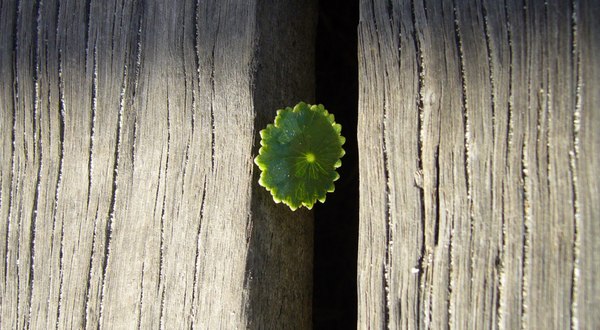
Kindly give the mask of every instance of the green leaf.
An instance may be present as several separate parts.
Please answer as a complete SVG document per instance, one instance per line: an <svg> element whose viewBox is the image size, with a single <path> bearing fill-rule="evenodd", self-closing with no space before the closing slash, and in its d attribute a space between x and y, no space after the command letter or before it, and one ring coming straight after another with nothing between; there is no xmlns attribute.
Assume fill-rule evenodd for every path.
<svg viewBox="0 0 600 330"><path fill-rule="evenodd" d="M309 105L301 102L293 108L278 110L274 124L269 124L266 129L260 131L261 139L261 147L255 161L262 172L260 177L259 184L271 192L275 202L285 202L293 211L303 205L311 210L317 200L324 202L326 193L335 191L334 182L340 177L335 169L341 166L341 157L346 153L342 147L346 140L341 134L341 125L335 123L334 114L329 114L323 105Z"/></svg>

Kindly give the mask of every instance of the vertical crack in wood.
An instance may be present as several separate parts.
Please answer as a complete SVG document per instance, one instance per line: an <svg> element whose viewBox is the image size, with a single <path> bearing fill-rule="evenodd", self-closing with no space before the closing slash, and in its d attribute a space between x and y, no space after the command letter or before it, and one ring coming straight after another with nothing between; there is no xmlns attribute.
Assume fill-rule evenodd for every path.
<svg viewBox="0 0 600 330"><path fill-rule="evenodd" d="M10 265L11 266L10 240L11 234L16 235L15 245L14 249L17 255L13 265L15 265L16 291L16 316L14 324L18 324L18 310L21 298L18 291L20 286L19 261L19 240L21 221L18 219L16 226L16 233L11 232L11 227L14 227L13 217L16 218L15 213L20 214L13 203L18 203L18 192L20 180L19 172L15 169L17 160L16 147L17 140L16 133L19 128L17 126L17 109L19 105L19 82L17 70L14 68L14 85L13 89L14 93L13 108L13 123L12 156L11 195L9 207L9 217L7 235L7 256L6 265L7 273L7 279ZM14 25L13 46L13 52L14 56L12 64L16 67L19 50L18 26L21 19L21 1L17 5L17 11Z"/></svg>
<svg viewBox="0 0 600 330"><path fill-rule="evenodd" d="M166 197L163 201L163 206L161 216L160 240L159 271L159 283L158 288L161 292L160 293L160 302L159 309L160 307L159 316L159 329L164 329L164 322L166 291L166 286L164 278L164 221L165 207Z"/></svg>
<svg viewBox="0 0 600 330"><path fill-rule="evenodd" d="M187 91L191 88L191 103L192 107L190 127L190 134L186 144L186 147L184 153L184 158L183 167L181 176L184 182L187 174L187 168L189 161L189 153L192 139L194 135L195 113L195 94L196 90L192 87L188 86L188 78L187 65L185 65L185 52L186 48L184 44L186 42L182 39L181 51L180 55L184 65L182 65L183 73L182 71L184 82L184 90ZM182 33L185 37L186 33L186 28L185 20L182 20L181 25ZM163 313L162 312L163 307L161 307L160 327L162 328L164 326L162 318ZM184 95L184 104L188 105L188 93L186 92ZM181 196L184 196L185 183L181 183ZM196 42L194 40L194 50L196 50L195 45ZM194 7L194 12L196 12L196 8ZM194 28L194 33L196 32ZM164 303L164 300L161 301Z"/></svg>
<svg viewBox="0 0 600 330"><path fill-rule="evenodd" d="M244 278L242 286L242 301L247 302L242 308L242 312L247 316L248 323L246 324L247 328L252 329L253 327L253 310L250 302L251 296L251 292L253 283L253 273L251 267L250 269L246 264L246 268L244 272ZM245 247L246 251L252 252L252 233L253 225L252 216L252 209L248 213L246 219L246 230L245 234L246 238L246 243ZM252 167L250 170L250 177L254 179L253 172Z"/></svg>
<svg viewBox="0 0 600 330"><path fill-rule="evenodd" d="M490 30L490 20L485 0L482 3L482 13L484 21L484 32L488 57L489 79L491 95L490 101L492 120L491 133L494 152L491 153L491 162L492 166L491 181L490 209L493 216L499 214L501 223L501 229L500 236L502 245L498 247L498 253L495 266L497 271L495 280L497 284L495 299L496 299L495 311L496 315L496 322L495 326L499 329L501 321L501 303L503 267L504 232L505 224L504 209L504 205L501 200L498 205L495 202L497 196L502 197L503 193L504 172L496 171L496 162L500 162L506 159L506 154L502 157L498 157L495 152L497 147L497 134L500 135L500 129L496 129L498 125L504 125L504 122L498 123L496 116L497 109L496 108L497 101L496 89L498 85L496 83L494 68L495 62L494 60L496 56L500 56L500 54L494 54L492 46L492 36ZM496 206L502 210L498 213L496 211ZM498 180L502 183L497 185ZM497 186L502 189L496 189Z"/></svg>
<svg viewBox="0 0 600 330"><path fill-rule="evenodd" d="M466 90L466 84L465 61L458 16L459 14L456 0L453 0L455 31L457 49L460 57L460 67L461 75L462 93L463 111L464 139L465 152L464 156L465 166L465 175L467 186L467 190L468 212L471 223L472 219L471 213L472 209L471 183L470 180L471 171L469 159L470 151L469 139L470 137L469 116L468 109L468 102Z"/></svg>
<svg viewBox="0 0 600 330"><path fill-rule="evenodd" d="M384 140L383 156L384 162L384 172L386 183L385 200L386 204L385 211L385 221L386 252L384 268L384 277L385 307L385 320L386 328L390 330L390 313L391 309L390 290L390 273L393 243L393 239L391 236L391 231L390 226L391 226L390 203L390 192L389 171L386 147L387 140L385 137L386 133L386 119L384 119L384 126L383 130ZM384 118L386 110L384 106Z"/></svg>
<svg viewBox="0 0 600 330"><path fill-rule="evenodd" d="M198 228L196 236L197 238L196 252L195 256L194 275L192 296L191 303L192 308L191 312L191 316L190 329L194 329L195 321L196 307L196 293L198 289L199 275L199 269L200 265L199 261L200 257L200 238L204 216L206 198L207 190L207 178L205 175L204 180L204 187L203 185L200 213L200 219L198 223Z"/></svg>
<svg viewBox="0 0 600 330"><path fill-rule="evenodd" d="M579 291L580 259L581 240L580 235L582 227L580 212L580 206L578 178L578 164L580 153L580 140L579 136L580 130L581 115L582 97L581 92L583 83L582 77L580 51L579 47L578 22L579 5L578 1L573 1L572 6L573 13L572 16L572 28L573 48L572 53L575 58L576 86L576 104L573 119L573 132L574 136L573 149L569 152L572 178L573 178L573 191L574 201L573 206L574 217L573 250L573 266L571 296L571 329L575 330L579 329L578 295Z"/></svg>
<svg viewBox="0 0 600 330"><path fill-rule="evenodd" d="M508 87L507 122L508 126L507 130L506 151L507 159L510 159L510 155L512 154L512 147L514 136L514 105L513 82L513 43L510 12L507 4L505 2L503 9L504 9L506 25L508 49ZM504 318L504 307L508 301L508 293L504 294L506 282L511 280L506 278L505 264L508 246L507 245L507 229L503 211L502 236L501 256L502 254L501 263L499 285L499 303L500 307L498 312L499 318L499 329L505 329L506 324ZM503 198L509 199L508 198L503 192Z"/></svg>
<svg viewBox="0 0 600 330"><path fill-rule="evenodd" d="M207 176L205 175L203 179L204 180L202 192L202 196L200 206L200 216L198 220L198 227L196 233L196 248L194 262L194 268L191 303L190 329L194 329L195 323L195 318L197 310L196 305L196 293L198 289L199 275L200 243L200 238L202 227L202 223L204 219L206 193L207 185ZM200 79L200 57L199 59L200 46L198 41L200 37L199 25L200 23L200 0L196 0L194 5L195 15L193 44L194 48L194 57L196 72L196 77L198 86L201 86ZM212 99L211 102L211 158L211 169L214 165L214 123L212 109ZM196 120L197 107L195 89L194 90L192 104L193 111L192 120L192 138ZM214 93L214 84L211 92ZM213 73L214 71L214 63L213 65Z"/></svg>
<svg viewBox="0 0 600 330"><path fill-rule="evenodd" d="M85 57L87 62L88 56L88 52L89 48L87 47L90 36L91 24L90 18L92 17L91 12L91 1L93 0L88 0L83 3L84 8L86 8L81 11L86 15L83 19L86 25L86 32L83 37L84 37L83 44L87 46L85 51L86 53Z"/></svg>
<svg viewBox="0 0 600 330"><path fill-rule="evenodd" d="M64 84L62 70L62 54L63 50L60 45L59 41L60 31L60 17L61 7L60 9L60 2L57 6L57 20L56 43L58 46L58 73L59 107L59 172L56 189L54 204L55 211L54 216L53 232L55 232L58 221L56 217L58 212L58 203L62 181L62 173L63 173L65 133L65 107ZM56 329L58 329L61 310L63 291L63 273L64 267L63 252L64 244L63 240L64 234L64 228L63 223L60 223L60 232L59 273L59 291L58 304L56 319Z"/></svg>
<svg viewBox="0 0 600 330"><path fill-rule="evenodd" d="M214 71L214 62L213 62L213 66L211 76L211 89L212 87L211 96L212 100L211 101L210 111L211 131L211 172L214 172L215 152L215 139L216 135L215 120L214 98L215 94ZM214 61L214 56L213 57L213 61Z"/></svg>
<svg viewBox="0 0 600 330"><path fill-rule="evenodd" d="M142 329L141 325L142 317L143 304L144 290L144 286L145 266L145 262L142 262L141 278L140 279L139 286L139 290L140 292L138 301L139 311L137 321L137 329L140 330Z"/></svg>
<svg viewBox="0 0 600 330"><path fill-rule="evenodd" d="M540 109L541 113L545 116L541 116L537 117L546 119L540 122L540 127L546 127L545 138L545 149L546 157L542 161L546 161L546 183L547 195L551 195L552 164L551 159L551 148L553 124L553 110L552 93L553 93L551 81L552 77L551 74L552 68L545 68L545 82L547 86L546 90L541 89L538 95L540 99L539 103L543 105ZM544 5L544 16L546 21L549 21L548 5ZM546 26L546 34L551 34L548 26ZM552 50L547 50L549 54Z"/></svg>
<svg viewBox="0 0 600 330"><path fill-rule="evenodd" d="M30 268L28 294L28 308L25 327L29 328L31 326L32 304L35 269L34 264L35 260L35 239L37 219L38 204L41 186L42 172L41 130L39 116L40 118L39 99L40 101L39 84L39 43L38 36L40 32L40 1L36 1L32 11L37 13L35 27L36 32L33 37L32 45L35 45L35 53L33 59L34 74L33 78L34 86L33 116L34 152L34 159L38 158L36 163L37 169L34 198L32 203L30 232L29 235L30 240L29 243L29 266Z"/></svg>
<svg viewBox="0 0 600 330"><path fill-rule="evenodd" d="M194 2L194 18L195 20L193 24L194 29L193 32L194 37L193 40L193 46L194 52L193 57L196 70L196 82L200 87L199 76L200 65L199 52L199 43L198 45L199 32L198 23L199 19L198 15L199 9L199 0ZM197 108L197 89L192 87L192 107L191 126L190 139L187 146L186 153L186 169L188 164L189 156L189 149L195 133L196 118ZM185 71L186 66L184 66ZM185 74L187 80L187 74L186 75Z"/></svg>
<svg viewBox="0 0 600 330"><path fill-rule="evenodd" d="M129 104L124 103L122 106L123 111L127 111L124 115L129 115L131 110L125 108L133 107L133 100L135 99L138 89L139 78L142 62L141 56L142 52L142 27L144 18L143 9L140 9L139 18L137 23L138 27L136 38L136 55L133 76L133 88L131 92L131 103ZM138 130L138 122L137 117L134 116L132 125L133 127L131 147L129 151L132 167L136 162L136 150ZM124 87L122 91L122 97L124 97L125 102L127 102L125 93L129 84L126 77L126 71L124 77Z"/></svg>
<svg viewBox="0 0 600 330"><path fill-rule="evenodd" d="M389 162L388 158L387 143L389 142L387 129L388 121L388 106L387 102L389 101L384 92L382 101L383 105L382 136L382 155L384 166L384 178L386 183L385 190L385 245L386 249L383 273L383 277L385 310L384 322L387 329L390 329L390 314L391 310L390 289L390 272L393 248L393 238L391 234L391 218L390 209L391 207ZM378 49L381 54L381 42L378 33ZM372 18L377 32L377 21L375 17ZM388 77L388 73L386 68L385 77ZM372 6L375 8L375 4L373 0Z"/></svg>
<svg viewBox="0 0 600 330"><path fill-rule="evenodd" d="M470 224L470 236L471 238L473 229L471 189L470 175L471 171L469 163L469 140L470 136L468 114L468 107L466 87L465 61L461 36L457 0L453 0L454 27L455 31L455 41L460 60L461 97L463 110L464 144L464 161L465 167L464 172L466 184L467 206L467 214ZM450 251L451 259L449 272L450 276L450 301L455 300L453 298L455 277L460 275L455 274L454 269L454 249L452 249L454 242L452 233L450 236ZM471 252L470 261L470 273L468 276L472 277L473 271L473 256ZM449 328L453 327L454 318L449 317ZM449 305L449 315L453 315L452 302ZM454 219L452 225L453 231L456 229ZM470 304L470 302L463 302L466 304Z"/></svg>
<svg viewBox="0 0 600 330"><path fill-rule="evenodd" d="M488 54L488 64L489 72L488 70L491 95L490 100L492 119L491 134L493 143L495 144L496 130L496 107L495 109L496 101L495 89L494 68L494 62L493 57L494 55L491 46L491 37L490 32L488 12L484 2L482 2L482 13L484 21L484 25L483 25L485 37L487 54ZM494 194L496 193L494 189L491 189L490 209L494 208L493 207ZM494 164L496 160L494 151L491 154L491 163ZM492 187L495 187L494 182L497 178L492 174Z"/></svg>
<svg viewBox="0 0 600 330"><path fill-rule="evenodd" d="M97 45L94 41L93 60L93 72L92 87L91 89L92 93L91 97L92 103L91 110L92 110L90 126L90 142L88 160L88 188L87 195L86 208L89 210L92 186L93 155L95 135L97 111L98 76ZM86 53L86 59L88 57Z"/></svg>
<svg viewBox="0 0 600 330"><path fill-rule="evenodd" d="M447 311L448 315L448 329L453 329L453 318L452 316L454 313L452 301L454 300L453 296L454 292L455 281L454 266L454 230L454 221L452 220L450 227L450 231L448 235L448 240L449 244L448 251L448 299L447 305L448 309Z"/></svg>
<svg viewBox="0 0 600 330"><path fill-rule="evenodd" d="M87 201L86 205L88 210L87 214L89 215L90 199L92 187L93 154L95 135L97 111L98 79L98 64L97 41L94 42L93 61L93 69L94 67L92 85L92 118L90 132L90 149L88 163L89 166L88 171L88 184ZM92 280L93 252L96 243L97 229L98 207L97 205L94 217L95 221L92 237L89 267L88 278L87 276L85 287L85 300L82 313L83 317L83 324L88 325L88 320L90 297L91 284Z"/></svg>
<svg viewBox="0 0 600 330"><path fill-rule="evenodd" d="M219 15L217 20L216 29L214 36L215 38L211 54L211 74L210 78L211 94L211 99L210 116L212 133L211 138L211 171L214 171L215 155L215 142L216 138L215 115L215 111L214 107L216 91L215 88L215 71L216 65L215 52L219 35L220 25L221 21L220 20L221 16Z"/></svg>
<svg viewBox="0 0 600 330"><path fill-rule="evenodd" d="M61 223L60 238L59 237L60 242L59 263L60 267L59 278L59 292L58 303L56 323L56 329L58 330L60 328L59 319L60 321L62 303L63 299L63 283L64 277L63 279L64 265L64 225L65 224Z"/></svg>
<svg viewBox="0 0 600 330"><path fill-rule="evenodd" d="M90 303L91 299L90 295L91 287L91 283L93 279L93 261L94 259L93 254L96 247L98 235L98 230L97 223L99 215L98 212L98 207L97 205L94 215L95 222L94 224L94 228L92 236L92 248L90 257L91 259L90 263L91 265L89 270L88 277L86 285L85 298L85 309L83 314L84 318L83 324L88 328L90 327L88 315L92 314L90 312Z"/></svg>
<svg viewBox="0 0 600 330"><path fill-rule="evenodd" d="M5 289L7 285L10 251L10 239L11 217L12 209L11 207L14 196L12 187L13 183L13 179L15 176L15 149L16 111L16 105L13 100L12 107L12 112L10 117L9 117L12 122L10 133L11 153L11 169L7 177L0 175L0 206L4 203L8 206L8 210L5 233L6 232L4 249L5 253L2 271L0 275L4 275L4 281L5 283L3 287ZM11 184L8 188L8 200L2 200L2 196L4 195L3 186L4 188L3 180L7 180ZM16 18L13 27L13 37L12 35L13 43L12 54L16 54ZM13 95L17 95L16 90L16 79L13 75L13 80L15 84L13 84ZM9 119L5 117L4 120Z"/></svg>
<svg viewBox="0 0 600 330"><path fill-rule="evenodd" d="M391 309L390 292L390 271L392 255L392 249L393 239L391 236L391 220L390 209L391 205L390 186L390 168L387 151L388 137L387 127L388 123L388 117L387 113L388 109L387 99L385 95L383 97L383 106L382 143L382 151L385 185L385 260L383 272L383 278L385 306L385 316L384 320L386 329L390 329L390 313ZM385 75L387 78L388 74L386 69ZM380 46L378 40L378 48Z"/></svg>
<svg viewBox="0 0 600 330"><path fill-rule="evenodd" d="M31 209L30 229L29 238L29 279L27 297L29 309L28 307L26 322L26 327L30 327L32 299L33 295L34 275L34 267L35 239L37 217L38 205L42 173L41 168L42 161L40 155L40 140L35 138L34 139L34 159L37 158L37 170L35 186L35 191ZM36 123L35 117L37 116L38 109L37 106L37 100L34 103L34 122L33 126L35 131ZM35 98L37 99L37 92Z"/></svg>
<svg viewBox="0 0 600 330"><path fill-rule="evenodd" d="M388 151L387 144L389 143L388 132L388 103L389 101L384 92L382 101L383 105L382 136L382 155L384 166L384 178L386 183L385 190L385 245L386 249L383 273L383 277L385 310L384 321L387 330L391 328L391 310L390 285L391 281L390 276L390 271L393 255L393 239L391 229L391 198L390 193L391 189L390 174L390 166L388 156ZM379 33L378 33L378 52L381 53L381 43ZM393 8L389 7L393 4L388 0L388 7L389 14L392 14ZM372 17L375 26L375 30L378 31L376 17ZM385 70L385 77L389 76L386 68ZM372 6L376 8L374 0Z"/></svg>
<svg viewBox="0 0 600 330"><path fill-rule="evenodd" d="M385 192L385 236L386 240L385 244L386 248L384 271L383 278L384 276L385 308L385 320L386 328L390 329L390 312L391 308L390 293L390 269L393 240L390 228L391 224L390 205L391 201L390 190L390 182L389 165L387 153L387 145L388 141L387 134L387 108L385 96L383 102L384 105L383 110L382 149L382 155L384 163L384 178L386 183Z"/></svg>
<svg viewBox="0 0 600 330"><path fill-rule="evenodd" d="M164 320L163 321L165 302L165 291L166 291L164 282L164 247L165 241L164 237L166 201L165 192L161 206L160 228L159 259L159 278L157 288L161 291L160 296L161 296L159 318L159 327L162 328ZM171 135L171 112L169 90L169 84L166 84L166 91L167 115L167 145L165 171L164 169L165 177L165 187L168 175L170 157ZM155 201L155 211L158 204L159 194L160 189L157 188L157 193ZM159 171L158 183L160 184L161 178L161 172ZM160 163L162 164L162 158Z"/></svg>
<svg viewBox="0 0 600 330"><path fill-rule="evenodd" d="M116 196L118 187L118 170L122 139L121 131L122 131L124 105L124 97L127 85L126 81L128 74L127 66L125 66L123 73L123 77L120 100L120 104L118 116L118 123L115 135L116 142L114 154L113 177L111 191L111 197L108 212L109 217L105 228L104 229L104 252L101 266L102 270L100 306L98 321L98 328L99 330L103 320L104 302L106 283L106 275L110 249L110 245L113 226L115 213ZM97 220L95 226L95 231L98 224ZM94 241L96 236L94 234Z"/></svg>
<svg viewBox="0 0 600 330"><path fill-rule="evenodd" d="M437 247L439 243L440 229L440 208L441 210L440 201L440 172L441 168L440 159L440 144L438 143L434 156L436 173L435 174L436 182L434 187L435 191L434 195L435 200L434 205L436 209L435 212L435 220L434 239L434 243ZM440 111L440 109L437 110Z"/></svg>
<svg viewBox="0 0 600 330"><path fill-rule="evenodd" d="M508 99L508 115L507 122L508 120L507 145L506 144L507 151L507 155L510 155L512 150L511 149L513 140L514 128L514 105L513 82L513 57L514 49L511 25L511 18L509 9L505 3L504 7L506 18L506 24L509 53L508 58L509 62L508 83L509 98Z"/></svg>
<svg viewBox="0 0 600 330"><path fill-rule="evenodd" d="M529 265L531 257L530 249L530 245L531 211L531 184L529 176L529 164L527 151L528 141L527 143L528 131L525 129L521 155L523 191L523 212L524 216L523 231L523 251L522 274L522 304L521 329L528 329L528 321L527 323L528 313L529 277L530 266ZM526 112L531 112L528 108Z"/></svg>
<svg viewBox="0 0 600 330"><path fill-rule="evenodd" d="M425 135L424 118L424 100L425 70L424 58L421 38L423 34L416 31L423 28L417 24L415 2L414 0L411 3L411 18L414 25L412 38L414 42L414 47L416 52L418 80L418 84L417 88L419 97L417 104L418 111L417 128L418 133L417 148L417 162L418 169L423 176L423 147ZM425 301L426 273L424 269L428 268L425 261L426 255L432 252L427 250L428 240L427 233L428 229L427 220L425 194L425 190L422 183L419 187L419 197L421 206L420 210L421 214L421 225L422 229L421 233L422 239L421 238L420 256L418 264L418 281L419 285L418 289L417 305L425 307L423 305ZM433 304L429 302L427 311L428 317L428 324L432 324L433 310ZM424 311L421 311L416 314L416 324L420 327L425 326L422 322L421 317ZM437 231L439 227L439 218L430 220L436 220L434 232L434 236L437 237ZM427 19L427 9L423 8L425 19ZM433 244L437 246L437 238ZM431 205L434 207L439 208L437 205ZM424 8L427 5L423 4Z"/></svg>

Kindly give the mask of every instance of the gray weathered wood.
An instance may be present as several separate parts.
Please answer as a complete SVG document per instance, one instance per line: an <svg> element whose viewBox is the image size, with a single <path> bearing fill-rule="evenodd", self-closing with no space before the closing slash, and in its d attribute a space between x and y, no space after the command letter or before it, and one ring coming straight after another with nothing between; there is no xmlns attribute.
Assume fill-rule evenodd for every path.
<svg viewBox="0 0 600 330"><path fill-rule="evenodd" d="M574 293L573 313L577 318L578 326L583 329L600 328L600 282L597 277L600 272L600 206L600 183L598 174L600 167L600 89L597 83L600 79L600 22L598 18L600 14L600 5L592 0L575 4L577 28L575 47L577 68L577 94L574 132L576 136L574 152L570 152L571 160L575 165L576 178L575 193L577 198L575 202L577 239L575 243L575 258L576 263Z"/></svg>
<svg viewBox="0 0 600 330"><path fill-rule="evenodd" d="M274 204L269 194L256 183L258 174L252 160L258 149L258 131L274 118L276 110L302 101L314 102L314 39L316 24L315 1L139 1L3 1L0 10L0 106L2 147L0 181L0 256L0 329L86 328L121 329L191 328L220 329L249 328L311 328L313 215L306 210L291 212L286 206Z"/></svg>
<svg viewBox="0 0 600 330"><path fill-rule="evenodd" d="M362 1L359 31L359 136L361 205L358 271L359 309L358 328L557 329L594 329L600 327L600 286L596 278L600 270L600 170L600 87L600 26L597 19L600 9L598 1L530 1L415 1L390 1Z"/></svg>

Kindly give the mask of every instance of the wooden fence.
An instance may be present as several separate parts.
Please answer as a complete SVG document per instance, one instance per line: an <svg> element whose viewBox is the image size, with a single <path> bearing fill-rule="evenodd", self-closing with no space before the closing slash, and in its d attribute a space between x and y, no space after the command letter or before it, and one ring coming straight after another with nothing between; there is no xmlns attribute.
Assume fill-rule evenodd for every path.
<svg viewBox="0 0 600 330"><path fill-rule="evenodd" d="M305 209L292 212L257 185L258 171L252 162L259 146L258 133L274 116L276 110L302 101L315 102L314 47L317 16L316 0L133 1L4 0L0 5L0 257L0 329L99 328L307 329L312 327L313 215ZM358 30L359 80L358 131L360 178L360 232L358 262L358 329L484 329L594 329L600 327L600 160L600 10L598 1L432 1L362 1Z"/></svg>

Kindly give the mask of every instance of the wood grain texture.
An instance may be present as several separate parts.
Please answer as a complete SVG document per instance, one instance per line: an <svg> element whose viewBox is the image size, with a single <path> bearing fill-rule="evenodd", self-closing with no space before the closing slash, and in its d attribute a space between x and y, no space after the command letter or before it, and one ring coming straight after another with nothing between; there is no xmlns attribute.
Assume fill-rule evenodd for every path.
<svg viewBox="0 0 600 330"><path fill-rule="evenodd" d="M258 185L253 158L258 149L258 131L274 118L276 110L302 101L314 101L314 41L316 13L315 2L291 1L283 4L273 1L93 1L2 1L0 13L0 104L2 153L0 179L0 256L0 329L135 328L189 328L210 329L259 328L311 328L313 217L307 210L291 212L286 206L274 204L268 192Z"/></svg>
<svg viewBox="0 0 600 330"><path fill-rule="evenodd" d="M594 252L600 243L599 176L599 125L598 53L600 29L597 22L598 4L592 1L533 1L524 3L513 1L397 1L362 1L359 31L359 136L361 203L358 271L359 305L359 328L556 329L594 329L600 325L597 313L600 297L594 276L600 271L600 261Z"/></svg>
<svg viewBox="0 0 600 330"><path fill-rule="evenodd" d="M600 14L600 4L591 0L575 4L575 18L577 29L575 39L575 47L577 75L577 94L574 131L575 135L575 152L570 154L574 163L573 169L576 174L575 181L576 236L575 247L576 266L574 274L574 293L573 312L578 326L584 330L600 326L600 282L597 277L600 270L600 238L600 185L598 172L600 167L600 89L596 82L600 81L600 29L600 23L597 18Z"/></svg>

